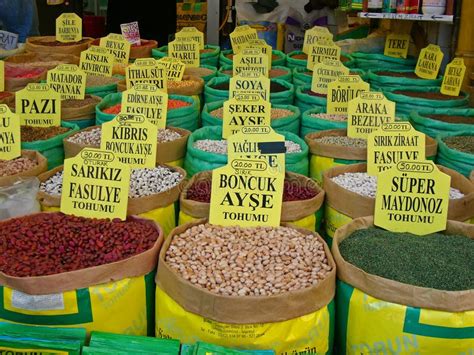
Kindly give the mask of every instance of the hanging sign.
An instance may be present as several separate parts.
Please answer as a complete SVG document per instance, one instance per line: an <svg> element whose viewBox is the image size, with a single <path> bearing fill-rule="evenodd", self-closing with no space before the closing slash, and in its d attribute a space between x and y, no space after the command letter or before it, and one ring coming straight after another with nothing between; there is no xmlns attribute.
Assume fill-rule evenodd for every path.
<svg viewBox="0 0 474 355"><path fill-rule="evenodd" d="M319 42L324 41L333 41L333 34L329 31L327 27L315 26L305 31L303 47L302 51L307 54L309 53L310 46L314 45Z"/></svg>
<svg viewBox="0 0 474 355"><path fill-rule="evenodd" d="M393 122L389 123L383 123L380 128L370 133L367 139L367 173L376 177L380 173L393 167L400 161L421 161L425 160L425 135L415 130L409 122Z"/></svg>
<svg viewBox="0 0 474 355"><path fill-rule="evenodd" d="M241 131L243 127L266 127L270 126L271 120L271 105L269 101L264 100L258 95L254 95L242 97L242 95L238 95L224 102L223 107L223 125L222 136L225 140L230 136Z"/></svg>
<svg viewBox="0 0 474 355"><path fill-rule="evenodd" d="M346 114L349 101L359 96L363 91L369 91L370 87L368 83L364 82L358 75L349 75L345 76L340 76L334 81L328 84L327 101L327 114Z"/></svg>
<svg viewBox="0 0 474 355"><path fill-rule="evenodd" d="M263 99L263 100L270 101L270 79L261 75L260 73L252 72L244 72L240 74L231 78L230 77L229 90L229 99L230 99L238 95L244 100L247 100L247 97L251 98L255 95L257 95Z"/></svg>
<svg viewBox="0 0 474 355"><path fill-rule="evenodd" d="M149 58L139 58L131 65L126 68L126 85L127 89L131 88L135 85L139 83L146 83L156 85L160 89L166 92L167 90L167 79L166 68L163 64L159 64L155 59Z"/></svg>
<svg viewBox="0 0 474 355"><path fill-rule="evenodd" d="M200 48L199 43L195 41L190 38L182 38L180 41L176 40L173 41L168 44L168 55L179 60L184 63L187 67L192 68L200 66Z"/></svg>
<svg viewBox="0 0 474 355"><path fill-rule="evenodd" d="M384 123L395 122L395 103L386 99L382 92L373 92L363 91L355 98L349 101L347 107L348 120L347 135L352 138L359 138L366 139L370 133L377 130Z"/></svg>
<svg viewBox="0 0 474 355"><path fill-rule="evenodd" d="M164 57L156 61L159 62L157 63L164 65L166 69L167 76L167 80L170 81L181 81L184 74L185 69L186 65L178 59L170 57Z"/></svg>
<svg viewBox="0 0 474 355"><path fill-rule="evenodd" d="M106 48L114 57L115 63L128 64L129 60L130 51L131 43L125 39L123 35L111 33L109 35L100 39L100 46Z"/></svg>
<svg viewBox="0 0 474 355"><path fill-rule="evenodd" d="M82 40L82 19L77 14L73 13L64 13L56 18L56 41L64 43L77 42Z"/></svg>
<svg viewBox="0 0 474 355"><path fill-rule="evenodd" d="M384 55L397 58L407 58L409 48L410 40L410 34L403 34L391 33L386 36L384 51Z"/></svg>
<svg viewBox="0 0 474 355"><path fill-rule="evenodd" d="M15 101L16 113L20 118L21 125L40 127L60 126L61 122L61 99L60 94L50 88L49 84L34 83L30 83L23 89L17 92L15 96Z"/></svg>
<svg viewBox="0 0 474 355"><path fill-rule="evenodd" d="M152 123L142 115L124 114L120 113L113 120L102 124L101 137L101 150L113 152L116 158L122 163L127 164L132 168L154 168L156 164L157 126Z"/></svg>
<svg viewBox="0 0 474 355"><path fill-rule="evenodd" d="M183 42L195 41L199 43L199 48L200 50L204 49L205 45L204 40L204 34L194 27L183 27L180 31L175 34L175 38L179 43L184 38Z"/></svg>
<svg viewBox="0 0 474 355"><path fill-rule="evenodd" d="M13 113L6 104L0 104L0 160L11 160L20 156L21 156L21 145L20 122L19 116Z"/></svg>
<svg viewBox="0 0 474 355"><path fill-rule="evenodd" d="M159 128L165 128L166 124L168 97L167 93L157 88L156 85L145 83L138 83L132 88L122 92L121 113L126 114L143 115L153 124Z"/></svg>
<svg viewBox="0 0 474 355"><path fill-rule="evenodd" d="M130 179L130 167L126 164L120 162L112 152L89 148L84 148L79 154L72 158L64 159L63 180L60 209L62 213L89 218L107 218L111 219L118 218L122 220L126 220Z"/></svg>
<svg viewBox="0 0 474 355"><path fill-rule="evenodd" d="M257 30L247 25L243 25L235 27L234 31L230 35L230 39L232 48L234 55L239 53L243 49L247 46L249 41L258 39Z"/></svg>
<svg viewBox="0 0 474 355"><path fill-rule="evenodd" d="M18 34L2 30L0 30L0 49L5 50L9 50L16 49L17 47L18 39L19 35Z"/></svg>
<svg viewBox="0 0 474 355"><path fill-rule="evenodd" d="M418 235L424 235L441 231L446 229L451 176L441 172L432 161L426 160L425 161L409 162L404 161L398 162L396 166L388 170L381 172L378 176L374 215L374 225L395 232L408 232Z"/></svg>
<svg viewBox="0 0 474 355"><path fill-rule="evenodd" d="M440 90L442 94L452 96L459 96L464 78L466 70L466 66L464 64L463 58L459 57L454 59L447 65Z"/></svg>
<svg viewBox="0 0 474 355"><path fill-rule="evenodd" d="M242 131L228 138L228 165L212 171L212 186L209 221L212 224L227 226L237 225L245 227L258 226L269 226L278 227L280 223L285 173L285 155L284 136L275 133L270 127L246 127L247 134Z"/></svg>
<svg viewBox="0 0 474 355"><path fill-rule="evenodd" d="M345 67L339 59L336 60L325 59L320 63L316 63L313 69L311 91L315 92L315 93L327 95L328 88L328 84L336 80L340 76L345 75L349 75L350 71L349 68Z"/></svg>
<svg viewBox="0 0 474 355"><path fill-rule="evenodd" d="M441 49L438 45L429 44L429 45L421 50L416 66L415 70L415 74L419 77L425 79L436 79L441 66L442 60L444 55Z"/></svg>
<svg viewBox="0 0 474 355"><path fill-rule="evenodd" d="M60 94L61 100L73 99L78 100L83 100L85 96L86 82L87 75L84 71L80 70L78 66L73 64L60 64L55 68L48 71L47 78L47 83L51 88L53 90Z"/></svg>
<svg viewBox="0 0 474 355"><path fill-rule="evenodd" d="M262 52L259 48L249 48L247 47L233 57L233 75L235 76L245 71L250 71L262 74L263 76L268 77L269 73L268 56Z"/></svg>
<svg viewBox="0 0 474 355"><path fill-rule="evenodd" d="M79 67L87 74L96 76L100 76L111 77L113 73L113 67L115 59L113 55L105 48L97 46L91 46L90 48L82 52L80 56L80 63Z"/></svg>
<svg viewBox="0 0 474 355"><path fill-rule="evenodd" d="M138 22L134 22L122 24L120 25L121 31L122 34L125 39L132 44L139 45L141 44L141 41L139 27Z"/></svg>
<svg viewBox="0 0 474 355"><path fill-rule="evenodd" d="M341 48L332 41L321 41L314 44L309 47L307 63L307 69L313 70L316 63L321 63L324 59L335 60L340 60Z"/></svg>
<svg viewBox="0 0 474 355"><path fill-rule="evenodd" d="M0 92L6 91L5 90L5 70L4 61L2 60L0 60Z"/></svg>

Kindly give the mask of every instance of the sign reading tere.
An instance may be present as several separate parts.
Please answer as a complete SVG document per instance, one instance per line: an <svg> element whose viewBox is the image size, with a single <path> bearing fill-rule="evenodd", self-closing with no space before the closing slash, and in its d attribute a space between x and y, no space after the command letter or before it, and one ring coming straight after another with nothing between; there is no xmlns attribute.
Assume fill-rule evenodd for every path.
<svg viewBox="0 0 474 355"><path fill-rule="evenodd" d="M0 160L10 160L19 157L21 154L21 145L20 124L20 120L18 116L10 111L9 107L5 104L0 104Z"/></svg>
<svg viewBox="0 0 474 355"><path fill-rule="evenodd" d="M384 51L384 55L397 58L405 58L407 57L410 41L410 34L403 34L391 33L386 36Z"/></svg>
<svg viewBox="0 0 474 355"><path fill-rule="evenodd" d="M80 70L78 66L71 64L60 64L54 69L48 71L47 78L47 84L55 91L60 94L62 100L72 99L77 100L83 100L85 96L86 82L87 75L84 71Z"/></svg>
<svg viewBox="0 0 474 355"><path fill-rule="evenodd" d="M50 88L49 84L31 83L27 85L27 87L17 92L15 98L16 113L20 118L21 125L43 127L60 126L61 122L61 99L60 94Z"/></svg>

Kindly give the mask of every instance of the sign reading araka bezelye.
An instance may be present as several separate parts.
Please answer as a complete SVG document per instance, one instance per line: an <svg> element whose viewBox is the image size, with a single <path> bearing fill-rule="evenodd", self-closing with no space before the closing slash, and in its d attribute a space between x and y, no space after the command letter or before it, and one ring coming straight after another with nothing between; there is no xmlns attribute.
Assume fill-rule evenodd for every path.
<svg viewBox="0 0 474 355"><path fill-rule="evenodd" d="M18 116L12 112L6 104L0 104L0 160L10 160L19 157L21 154L21 145L20 124L20 120Z"/></svg>
<svg viewBox="0 0 474 355"><path fill-rule="evenodd" d="M130 177L130 167L126 164L120 162L112 152L89 148L85 148L77 155L64 161L63 183L60 208L62 213L91 218L109 218L111 219L118 218L125 221L127 215L127 211Z"/></svg>
<svg viewBox="0 0 474 355"><path fill-rule="evenodd" d="M269 126L266 127L244 127L242 131L229 137L228 142L228 165L212 171L212 186L209 221L213 224L227 226L237 225L245 227L258 226L279 226L280 222L285 172L285 154L284 137L274 132Z"/></svg>
<svg viewBox="0 0 474 355"><path fill-rule="evenodd" d="M27 87L17 92L15 98L16 113L20 118L21 125L40 127L60 126L61 122L61 101L60 94L50 88L48 84L36 83L29 83Z"/></svg>

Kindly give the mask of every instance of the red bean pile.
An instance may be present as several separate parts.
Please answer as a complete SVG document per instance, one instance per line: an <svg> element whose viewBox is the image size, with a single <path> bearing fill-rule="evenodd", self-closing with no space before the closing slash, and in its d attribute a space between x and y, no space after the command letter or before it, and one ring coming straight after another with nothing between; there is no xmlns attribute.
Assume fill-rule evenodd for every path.
<svg viewBox="0 0 474 355"><path fill-rule="evenodd" d="M0 271L11 276L21 277L42 276L72 271L119 261L141 253L151 248L159 236L158 232L151 223L140 220L131 220L127 221L83 218L57 213L42 213L11 219L0 224Z"/></svg>
<svg viewBox="0 0 474 355"><path fill-rule="evenodd" d="M293 181L285 180L284 187L283 202L306 200L314 197L317 195L317 191L310 186L306 186L302 185L300 181ZM193 200L199 202L210 203L211 189L211 180L198 180L192 184L189 188L187 192L187 199Z"/></svg>

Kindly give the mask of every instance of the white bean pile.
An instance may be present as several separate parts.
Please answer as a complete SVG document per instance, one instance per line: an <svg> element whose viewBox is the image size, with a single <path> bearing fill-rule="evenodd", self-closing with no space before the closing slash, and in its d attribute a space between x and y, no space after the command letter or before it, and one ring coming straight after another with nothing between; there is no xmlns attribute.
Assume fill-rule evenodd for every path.
<svg viewBox="0 0 474 355"><path fill-rule="evenodd" d="M217 140L206 139L202 140L195 141L193 145L196 149L217 154L227 154L227 140ZM286 153L288 154L302 152L301 147L299 144L292 141L286 140L285 143Z"/></svg>

